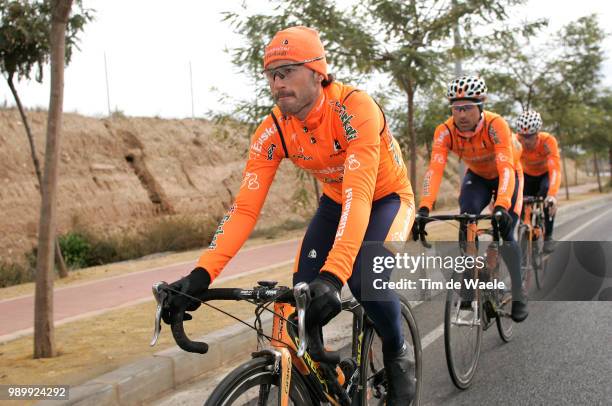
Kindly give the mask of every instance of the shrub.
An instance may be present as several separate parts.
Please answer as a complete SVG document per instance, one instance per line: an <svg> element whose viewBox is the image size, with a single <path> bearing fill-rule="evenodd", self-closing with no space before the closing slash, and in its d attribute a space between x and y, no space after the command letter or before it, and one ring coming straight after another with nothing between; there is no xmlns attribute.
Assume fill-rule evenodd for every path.
<svg viewBox="0 0 612 406"><path fill-rule="evenodd" d="M59 236L59 244L66 263L70 268L81 268L89 265L88 260L90 257L91 245L86 235L76 232L69 232L69 233Z"/></svg>
<svg viewBox="0 0 612 406"><path fill-rule="evenodd" d="M2 288L14 285L30 282L34 280L35 273L33 268L14 263L10 263L0 262L0 288Z"/></svg>

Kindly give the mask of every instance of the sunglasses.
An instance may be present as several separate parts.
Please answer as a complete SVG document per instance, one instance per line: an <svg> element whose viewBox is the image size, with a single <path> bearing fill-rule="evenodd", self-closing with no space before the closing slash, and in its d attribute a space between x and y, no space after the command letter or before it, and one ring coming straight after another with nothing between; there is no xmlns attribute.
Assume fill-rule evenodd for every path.
<svg viewBox="0 0 612 406"><path fill-rule="evenodd" d="M265 69L261 72L267 80L271 83L273 83L277 75L280 79L284 79L290 76L297 66L298 67L304 65L304 64L320 60L324 58L323 56L315 58L306 60L298 62L286 64L273 68L269 69Z"/></svg>
<svg viewBox="0 0 612 406"><path fill-rule="evenodd" d="M519 136L526 139L529 139L536 135L538 133L519 133Z"/></svg>
<svg viewBox="0 0 612 406"><path fill-rule="evenodd" d="M483 104L481 101L480 103L476 103L460 105L455 106L453 105L450 106L451 111L456 113L461 112L467 112L471 111L478 106L482 106Z"/></svg>

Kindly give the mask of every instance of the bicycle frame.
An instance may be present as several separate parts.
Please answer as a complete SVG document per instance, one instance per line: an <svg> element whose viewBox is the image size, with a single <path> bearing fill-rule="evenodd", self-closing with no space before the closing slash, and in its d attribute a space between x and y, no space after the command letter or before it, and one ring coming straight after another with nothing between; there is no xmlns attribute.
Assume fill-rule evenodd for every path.
<svg viewBox="0 0 612 406"><path fill-rule="evenodd" d="M273 319L271 349L279 365L281 380L281 405L288 405L292 365L304 377L308 386L317 397L320 402L328 402L334 405L342 405L335 399L331 385L335 386L335 391L341 390L347 378L339 367L335 368L335 375L333 380L329 379L331 368L324 370L325 366L313 360L307 350L302 357L298 356L298 350L299 338L295 333L293 326L287 323L286 319L294 313L295 308L289 304L275 302ZM363 336L364 312L354 299L342 301L342 309L353 313L353 326L352 355L356 356L357 372L361 364L361 344ZM356 383L351 381L347 390Z"/></svg>

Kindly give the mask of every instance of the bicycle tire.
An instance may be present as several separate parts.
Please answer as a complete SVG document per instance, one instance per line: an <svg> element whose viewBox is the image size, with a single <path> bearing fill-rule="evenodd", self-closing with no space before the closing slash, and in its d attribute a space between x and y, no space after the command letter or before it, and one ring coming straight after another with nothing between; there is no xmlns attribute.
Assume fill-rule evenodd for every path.
<svg viewBox="0 0 612 406"><path fill-rule="evenodd" d="M544 231L544 227L541 227L541 231L540 235L538 239L532 242L533 247L532 252L533 259L532 259L534 266L533 266L536 284L537 289L541 290L544 286L544 282L545 276L544 274L546 266L545 262L543 246L544 246L544 240L543 235Z"/></svg>
<svg viewBox="0 0 612 406"><path fill-rule="evenodd" d="M265 385L278 387L280 380L280 375L274 372L274 360L266 357L257 357L246 362L236 368L225 377L213 391L203 406L235 406L251 404L256 393L249 391L259 386L258 396ZM298 406L308 406L314 404L306 385L300 375L294 367L292 370L290 388L290 404ZM278 398L275 391L270 390L271 395L263 405L278 405Z"/></svg>
<svg viewBox="0 0 612 406"><path fill-rule="evenodd" d="M497 270L497 277L498 281L504 282L505 289L496 291L497 303L496 322L499 335L502 340L507 343L511 341L513 333L513 329L514 323L510 316L511 312L512 300L511 277L508 268L502 260L498 265Z"/></svg>
<svg viewBox="0 0 612 406"><path fill-rule="evenodd" d="M383 358L382 349L382 343L372 324L369 323L365 325L361 351L362 357L360 369L360 387L363 388L360 395L360 400L359 404L363 406L372 405L382 405L386 394L386 383L384 380L384 367L382 363ZM419 331L409 303L405 297L399 295L402 316L404 320L404 333L405 339L412 348L415 366L416 390L415 397L411 405L418 405L421 397L422 381L422 350ZM381 390L383 392L374 393Z"/></svg>
<svg viewBox="0 0 612 406"><path fill-rule="evenodd" d="M461 296L455 289L450 289L447 293L445 308L444 328L445 350L448 371L452 381L456 387L463 390L468 388L471 384L478 365L481 347L483 329L482 325L483 321L483 307L480 292L476 291L474 299L476 302L476 319L480 323L473 326L460 326L453 323L453 319L459 319L462 311L464 312L463 316L473 316L473 310L464 310L460 310ZM459 360L460 352L457 347L459 343L460 336L453 331L459 331L459 329L468 333L472 338L473 343L468 343L467 351L460 366Z"/></svg>
<svg viewBox="0 0 612 406"><path fill-rule="evenodd" d="M530 247L533 244L530 240L530 234L526 226L521 224L518 229L517 236L517 242L521 250L521 264L522 278L521 278L524 289L527 293L531 291L532 287L532 282L534 270L534 265Z"/></svg>

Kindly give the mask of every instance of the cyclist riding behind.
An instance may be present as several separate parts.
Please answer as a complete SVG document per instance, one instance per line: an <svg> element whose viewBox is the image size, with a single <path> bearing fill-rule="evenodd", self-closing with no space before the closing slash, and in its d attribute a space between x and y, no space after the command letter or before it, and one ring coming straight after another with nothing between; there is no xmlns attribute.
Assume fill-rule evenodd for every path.
<svg viewBox="0 0 612 406"><path fill-rule="evenodd" d="M264 72L276 105L254 133L244 174L244 178L235 202L219 226L209 247L202 253L195 270L170 286L195 297L205 291L243 244L254 227L269 188L282 159L288 158L297 166L311 173L324 185L318 208L307 229L296 258L293 283L308 282L312 296L306 317L306 328L319 335L322 327L341 311L340 292L346 282L374 324L383 341L383 360L389 384L388 405L407 405L414 396L415 388L413 358L403 336L399 299L392 290L381 291L378 301L361 301L362 283L373 283L374 275L371 270L358 264L373 264L361 249L362 241L406 241L414 219L414 197L398 143L390 132L384 113L369 95L355 88L336 82L328 70L324 49L316 30L298 26L279 31L265 49ZM166 323L173 312L196 309L199 305L180 295L171 295L171 309L165 313Z"/></svg>
<svg viewBox="0 0 612 406"><path fill-rule="evenodd" d="M543 123L540 114L532 110L521 113L516 122L516 126L524 151L521 157L521 161L524 169L525 179L524 196L540 196L545 198L545 234L544 251L548 253L552 252L554 248L554 242L552 238L554 219L557 207L557 195L561 179L561 171L560 156L557 141L551 134L540 131Z"/></svg>
<svg viewBox="0 0 612 406"><path fill-rule="evenodd" d="M448 152L452 151L465 161L467 168L461 187L459 202L461 213L480 214L494 196L494 211L500 218L499 225L500 233L505 243L502 249L502 255L510 271L513 297L512 312L512 319L517 322L525 320L528 315L527 302L521 288L520 249L512 233L518 221L517 204L521 203L518 192L519 181L515 171L513 146L511 132L506 121L497 114L484 110L483 106L487 95L487 89L484 79L474 76L464 76L450 82L447 90L452 116L437 127L434 136L429 168L424 177L422 196L418 212L419 216L427 217L435 202L447 160ZM420 233L424 231L425 221L416 224Z"/></svg>

